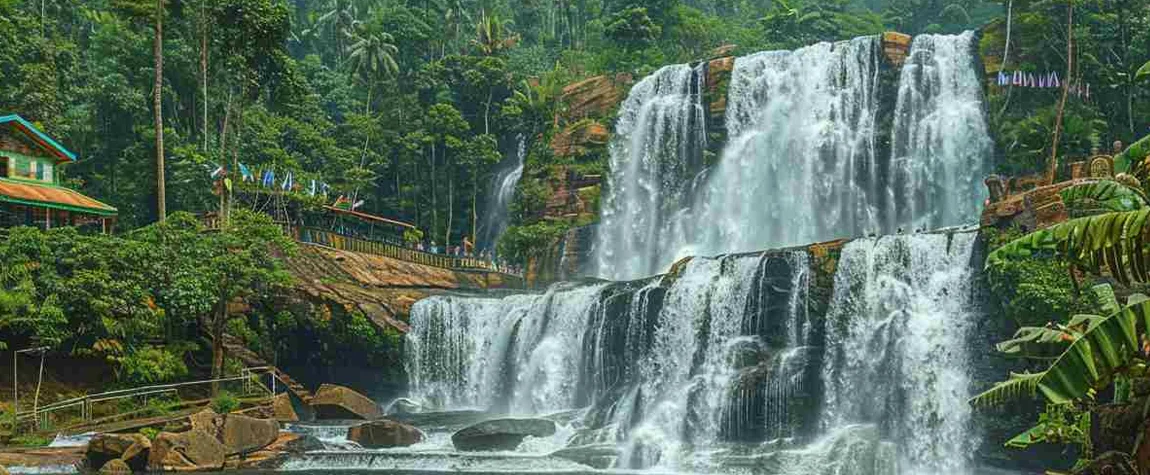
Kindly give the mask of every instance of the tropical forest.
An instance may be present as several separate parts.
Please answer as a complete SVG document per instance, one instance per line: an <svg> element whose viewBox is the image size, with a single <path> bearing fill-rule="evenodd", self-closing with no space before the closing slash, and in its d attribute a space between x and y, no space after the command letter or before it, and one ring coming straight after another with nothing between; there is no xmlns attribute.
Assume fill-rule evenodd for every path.
<svg viewBox="0 0 1150 475"><path fill-rule="evenodd" d="M0 0L0 475L270 472L430 475L1150 475L1150 0Z"/></svg>

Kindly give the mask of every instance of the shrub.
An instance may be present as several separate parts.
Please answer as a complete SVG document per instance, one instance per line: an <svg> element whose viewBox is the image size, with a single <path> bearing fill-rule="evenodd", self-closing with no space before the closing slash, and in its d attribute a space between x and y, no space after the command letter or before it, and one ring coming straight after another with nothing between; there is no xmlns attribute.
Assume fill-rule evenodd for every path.
<svg viewBox="0 0 1150 475"><path fill-rule="evenodd" d="M240 407L240 401L236 396L227 391L220 391L220 393L212 400L211 407L217 414L224 414L232 412Z"/></svg>

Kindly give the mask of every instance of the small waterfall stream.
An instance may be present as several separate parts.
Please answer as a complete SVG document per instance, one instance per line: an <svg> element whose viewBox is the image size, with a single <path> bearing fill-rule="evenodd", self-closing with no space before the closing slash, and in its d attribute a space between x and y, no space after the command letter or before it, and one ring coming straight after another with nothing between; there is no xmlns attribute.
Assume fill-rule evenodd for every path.
<svg viewBox="0 0 1150 475"><path fill-rule="evenodd" d="M484 218L479 227L478 245L480 249L494 250L499 240L508 227L510 208L519 181L522 177L528 149L527 138L521 134L516 138L515 161L510 167L505 167L495 178L489 191L484 212Z"/></svg>

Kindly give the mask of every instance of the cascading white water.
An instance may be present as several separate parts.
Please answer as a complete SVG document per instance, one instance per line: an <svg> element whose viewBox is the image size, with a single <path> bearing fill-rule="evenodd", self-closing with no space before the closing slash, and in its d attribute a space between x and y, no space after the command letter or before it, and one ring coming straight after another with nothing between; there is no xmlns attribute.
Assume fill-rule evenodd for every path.
<svg viewBox="0 0 1150 475"><path fill-rule="evenodd" d="M542 295L515 295L500 299L440 296L420 300L412 308L411 331L406 335L405 368L409 376L409 393L417 400L438 408L496 410L514 413L531 414L573 407L585 320L602 286L572 287L557 285ZM514 379L504 379L504 373L514 374Z"/></svg>
<svg viewBox="0 0 1150 475"><path fill-rule="evenodd" d="M635 85L621 106L610 148L610 174L607 186L609 190L602 205L599 242L611 244L598 246L600 274L606 277L636 278L656 274L652 270L663 263L665 256L650 243L660 240L670 232L668 226L674 223L674 215L689 198L689 182L701 165L703 146L706 140L704 107L700 96L705 78L701 67L674 65L661 68ZM626 275L610 271L615 268L637 270Z"/></svg>
<svg viewBox="0 0 1150 475"><path fill-rule="evenodd" d="M988 171L992 145L984 112L981 79L974 66L976 44L973 31L958 35L921 35L915 38L901 75L892 136L891 185L887 230L909 223L908 229L933 229L974 220L987 193L980 180Z"/></svg>
<svg viewBox="0 0 1150 475"><path fill-rule="evenodd" d="M659 133L634 133L634 116L642 115L644 124L698 124L685 137L705 134L703 122L684 121L678 108L639 107L662 103L647 81L657 83L667 72L643 80L626 102L616 131L625 147L611 148L612 176L596 247L598 276L626 280L661 272L681 257L739 252L846 237L962 224L975 218L984 193L979 185L991 152L975 58L973 33L954 36L924 36L916 39L900 77L898 90L885 91L880 77L884 67L879 37L865 37L837 43L822 43L792 51L761 52L736 59L729 86L726 117L728 142L713 170L690 176L660 172L649 157L666 169L670 158L679 160L678 169L689 169L701 152L687 149L672 157L652 153L684 139ZM880 152L880 110L897 95L890 153ZM670 182L678 193L669 197L659 192Z"/></svg>
<svg viewBox="0 0 1150 475"><path fill-rule="evenodd" d="M968 354L964 344L978 314L972 284L975 278L971 261L976 237L973 233L890 236L851 242L843 249L828 315L823 375L825 399L822 426L829 432L855 424L876 424L885 438L896 443L898 450L899 474L964 473L975 443L970 427Z"/></svg>
<svg viewBox="0 0 1150 475"><path fill-rule="evenodd" d="M558 284L543 294L501 298L431 297L414 305L405 358L413 398L428 407L540 416L573 409L570 446L609 444L619 449L615 468L727 472L750 459L758 474L908 475L967 472L977 439L970 432L968 357L963 343L978 310L972 297L974 234L909 234L913 228L956 224L975 219L989 147L971 35L917 37L895 90L883 91L883 61L877 37L737 58L731 80L726 121L730 141L713 169L702 170L706 124L701 95L705 67L667 66L637 84L622 107L611 148L611 170L595 252L599 275L620 279L656 274L682 255L719 254L904 228L907 234L851 241L841 252L829 304L826 316L807 311L816 261L804 251L780 251L693 259L666 275L633 282ZM894 110L893 120L879 120L883 110ZM889 133L890 153L881 147Z"/></svg>
<svg viewBox="0 0 1150 475"><path fill-rule="evenodd" d="M478 246L483 249L493 250L507 227L511 202L514 197L517 185L522 176L527 153L527 138L521 134L516 139L515 163L498 174L493 182L484 213L484 218L479 231Z"/></svg>
<svg viewBox="0 0 1150 475"><path fill-rule="evenodd" d="M878 106L878 75L880 47L877 38L867 37L844 42L818 44L791 52L766 52L736 59L729 92L728 131L731 140L691 212L683 218L697 225L683 228L688 232L666 252L668 258L680 253L707 254L747 251L778 245L800 244L877 227L875 204L877 199L875 123Z"/></svg>

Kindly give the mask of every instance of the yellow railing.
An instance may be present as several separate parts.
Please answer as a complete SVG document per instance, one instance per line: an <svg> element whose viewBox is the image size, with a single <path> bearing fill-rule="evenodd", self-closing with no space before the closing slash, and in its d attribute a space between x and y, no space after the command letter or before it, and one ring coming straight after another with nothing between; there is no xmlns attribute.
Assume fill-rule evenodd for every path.
<svg viewBox="0 0 1150 475"><path fill-rule="evenodd" d="M455 270L509 273L499 269L494 263L486 260L468 257L461 257L438 254L421 251L390 243L356 238L325 230L314 228L304 227L299 229L297 239L301 242L320 245L347 251L378 255L423 265Z"/></svg>

